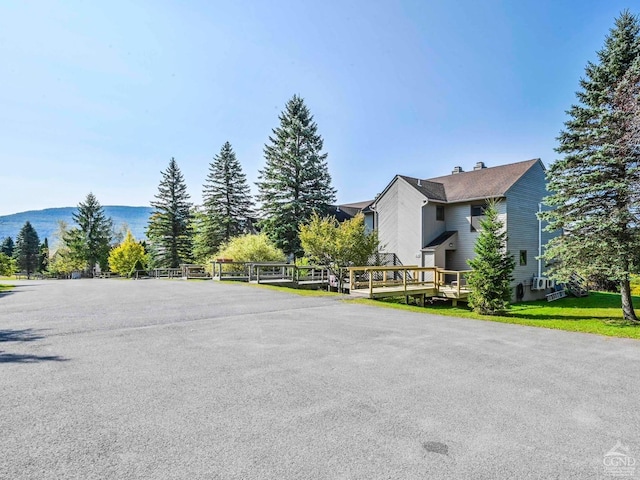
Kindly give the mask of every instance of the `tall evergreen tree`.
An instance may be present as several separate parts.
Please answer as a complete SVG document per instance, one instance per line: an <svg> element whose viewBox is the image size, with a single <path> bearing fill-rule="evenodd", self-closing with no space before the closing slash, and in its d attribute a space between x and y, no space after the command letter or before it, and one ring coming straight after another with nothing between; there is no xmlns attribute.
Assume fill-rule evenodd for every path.
<svg viewBox="0 0 640 480"><path fill-rule="evenodd" d="M203 188L203 209L196 224L197 228L194 249L195 256L204 259L209 257L216 253L220 244L228 242L231 238L246 232L251 214L252 204L250 189L240 163L237 159L230 143L226 141L219 152L214 158L209 168L209 172Z"/></svg>
<svg viewBox="0 0 640 480"><path fill-rule="evenodd" d="M174 158L172 158L166 171L162 173L162 179L158 188L158 194L154 195L157 200L151 202L151 206L155 209L150 216L147 233L150 245L150 252L153 257L153 264L158 267L175 268L181 264L190 262L192 257L192 248L193 234L191 205L184 178Z"/></svg>
<svg viewBox="0 0 640 480"><path fill-rule="evenodd" d="M330 204L335 201L335 191L331 185L331 179L326 162L327 154L322 152L324 139L317 133L317 125L301 97L294 95L287 103L285 109L279 116L280 126L274 129L264 150L266 165L259 173L259 180L257 184L259 191L258 199L261 203L263 218L260 223L261 229L286 253L301 256L303 252L298 235L298 226L309 221L314 213L322 216L327 214Z"/></svg>
<svg viewBox="0 0 640 480"><path fill-rule="evenodd" d="M2 242L0 246L0 252L3 253L9 257L13 257L14 243L13 239L9 236L7 236Z"/></svg>
<svg viewBox="0 0 640 480"><path fill-rule="evenodd" d="M39 260L39 253L40 243L37 233L28 220L21 229L17 236L13 253L19 269L27 273L28 277L33 273L37 271Z"/></svg>
<svg viewBox="0 0 640 480"><path fill-rule="evenodd" d="M507 308L512 293L510 284L512 280L512 274L515 267L515 261L513 257L507 250L507 236L504 223L500 220L496 202L490 201L485 210L484 217L480 223L481 229L474 247L476 257L467 261L472 270L467 276L467 281L470 289L469 300L469 306L478 313L492 315L502 312Z"/></svg>
<svg viewBox="0 0 640 480"><path fill-rule="evenodd" d="M43 242L40 246L40 251L38 267L38 272L43 272L47 271L49 264L49 249L48 240L46 237Z"/></svg>
<svg viewBox="0 0 640 480"><path fill-rule="evenodd" d="M84 202L79 203L76 211L72 217L77 226L66 232L64 241L71 251L71 256L77 260L84 262L86 272L92 272L95 265L99 264L100 268L104 270L108 269L108 257L112 235L113 223L111 219L105 215L103 208L93 193L89 193Z"/></svg>
<svg viewBox="0 0 640 480"><path fill-rule="evenodd" d="M623 315L627 321L637 321L631 298L630 275L640 244L637 227L639 223L640 145L636 133L639 126L637 113L640 100L638 88L640 77L640 25L637 17L625 10L617 19L598 55L598 63L588 63L577 96L579 103L568 110L569 119L559 137L559 145L555 151L565 156L552 164L548 172L549 189L552 193L544 202L554 208L541 216L549 222L548 230L558 230L564 233L549 242L544 257L552 263L550 273L561 279L566 278L571 271L580 270L616 281L620 286Z"/></svg>

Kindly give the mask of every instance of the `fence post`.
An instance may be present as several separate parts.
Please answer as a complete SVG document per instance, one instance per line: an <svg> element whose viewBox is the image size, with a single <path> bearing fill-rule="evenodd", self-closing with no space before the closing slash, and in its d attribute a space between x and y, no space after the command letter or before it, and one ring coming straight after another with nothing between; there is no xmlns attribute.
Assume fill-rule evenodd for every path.
<svg viewBox="0 0 640 480"><path fill-rule="evenodd" d="M369 298L373 298L373 276L371 270L369 273L369 289L370 293ZM362 270L365 272L368 270L366 269Z"/></svg>
<svg viewBox="0 0 640 480"><path fill-rule="evenodd" d="M407 287L407 270L406 268L402 270L403 272L403 284L405 295L406 297Z"/></svg>

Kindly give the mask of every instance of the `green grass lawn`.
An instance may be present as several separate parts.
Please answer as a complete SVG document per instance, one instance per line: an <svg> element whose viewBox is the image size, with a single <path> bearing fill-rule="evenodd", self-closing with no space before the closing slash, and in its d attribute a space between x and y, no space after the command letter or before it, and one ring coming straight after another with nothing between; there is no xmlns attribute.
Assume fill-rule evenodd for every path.
<svg viewBox="0 0 640 480"><path fill-rule="evenodd" d="M0 284L0 292L8 291L9 290L15 287L12 285Z"/></svg>
<svg viewBox="0 0 640 480"><path fill-rule="evenodd" d="M525 302L513 305L507 313L500 316L489 316L476 314L463 304L453 308L448 302L425 307L406 305L399 299L378 300L358 299L349 301L365 304L426 313L532 326L628 338L640 339L640 326L627 324L623 321L619 294L611 293L591 292L588 297L578 298L568 297L552 302L541 301ZM640 315L640 297L633 297L634 305Z"/></svg>

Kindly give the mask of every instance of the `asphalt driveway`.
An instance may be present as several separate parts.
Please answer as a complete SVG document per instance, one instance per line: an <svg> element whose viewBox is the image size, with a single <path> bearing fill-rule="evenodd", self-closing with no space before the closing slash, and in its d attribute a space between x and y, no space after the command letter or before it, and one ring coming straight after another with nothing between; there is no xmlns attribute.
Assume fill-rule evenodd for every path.
<svg viewBox="0 0 640 480"><path fill-rule="evenodd" d="M605 455L614 447L636 478L640 478L640 341L427 315L346 303L335 297L305 297L242 285L184 281L79 280L17 282L17 288L0 298L0 479L443 479L604 478L614 472Z"/></svg>

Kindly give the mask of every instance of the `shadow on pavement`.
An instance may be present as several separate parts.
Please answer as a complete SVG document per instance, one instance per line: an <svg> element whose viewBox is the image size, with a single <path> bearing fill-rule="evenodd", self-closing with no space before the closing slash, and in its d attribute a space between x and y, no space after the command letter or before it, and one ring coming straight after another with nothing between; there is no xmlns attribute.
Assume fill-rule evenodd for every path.
<svg viewBox="0 0 640 480"><path fill-rule="evenodd" d="M55 355L40 355L20 353L11 353L0 350L0 364L5 363L35 363L49 361L66 361L69 359ZM23 329L0 329L0 343L5 342L30 342L40 340L46 337L41 332L45 330Z"/></svg>
<svg viewBox="0 0 640 480"><path fill-rule="evenodd" d="M13 330L4 329L0 329L0 342L26 342L38 340L43 339L44 335L38 333L38 330L31 329Z"/></svg>
<svg viewBox="0 0 640 480"><path fill-rule="evenodd" d="M68 359L56 355L48 356L42 356L27 354L18 354L6 353L0 350L0 363L36 363L46 361L68 361Z"/></svg>

